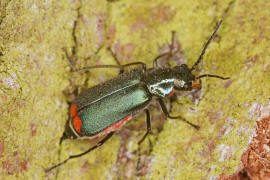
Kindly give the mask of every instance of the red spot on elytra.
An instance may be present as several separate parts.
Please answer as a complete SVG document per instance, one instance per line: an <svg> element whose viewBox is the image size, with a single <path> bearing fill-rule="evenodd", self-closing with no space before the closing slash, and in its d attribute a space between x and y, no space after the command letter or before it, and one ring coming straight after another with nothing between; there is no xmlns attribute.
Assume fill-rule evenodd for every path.
<svg viewBox="0 0 270 180"><path fill-rule="evenodd" d="M173 88L169 94L169 97L173 95L174 94L174 90Z"/></svg>
<svg viewBox="0 0 270 180"><path fill-rule="evenodd" d="M77 116L78 112L77 111L77 105L76 104L72 104L70 108L70 116L73 117Z"/></svg>
<svg viewBox="0 0 270 180"><path fill-rule="evenodd" d="M73 126L77 133L81 133L81 130L82 122L80 118L81 117L76 116L73 121Z"/></svg>
<svg viewBox="0 0 270 180"><path fill-rule="evenodd" d="M77 106L76 104L72 104L70 108L70 115L73 119L74 117L73 122L73 126L77 133L81 133L81 130L82 122L79 116L77 116L78 112L77 111Z"/></svg>

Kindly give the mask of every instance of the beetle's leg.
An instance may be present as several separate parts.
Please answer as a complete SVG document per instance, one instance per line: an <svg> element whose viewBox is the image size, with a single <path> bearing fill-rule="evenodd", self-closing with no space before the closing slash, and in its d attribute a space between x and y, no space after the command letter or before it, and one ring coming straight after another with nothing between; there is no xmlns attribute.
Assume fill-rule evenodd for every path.
<svg viewBox="0 0 270 180"><path fill-rule="evenodd" d="M119 74L123 73L124 72L124 68L130 66L137 65L141 65L143 70L146 71L146 64L142 62L135 62L122 65L121 65L119 60L118 59L116 55L112 50L110 47L108 49L112 55L118 65L122 67L120 70Z"/></svg>
<svg viewBox="0 0 270 180"><path fill-rule="evenodd" d="M122 69L124 68L120 65L105 65L89 66L84 68L78 69L76 69L72 61L72 59L68 54L66 49L64 47L63 49L70 65L73 71L80 72L86 72L90 70L90 69L105 68L116 68L121 70Z"/></svg>
<svg viewBox="0 0 270 180"><path fill-rule="evenodd" d="M118 65L104 65L90 66L79 69L76 69L72 61L72 59L68 54L66 49L64 47L63 49L64 51L66 56L73 71L80 72L86 72L90 70L90 69L107 68L115 68L120 69L120 74L124 72L124 68L130 66L137 65L141 65L143 70L145 71L146 69L146 64L142 62L135 62L122 65L120 65L120 63L116 57L116 55L109 49L112 54Z"/></svg>
<svg viewBox="0 0 270 180"><path fill-rule="evenodd" d="M199 126L192 123L183 118L184 117L178 116L172 116L169 114L164 102L163 101L161 98L158 98L158 100L162 110L166 117L173 119L179 119L190 125L198 130L200 128Z"/></svg>
<svg viewBox="0 0 270 180"><path fill-rule="evenodd" d="M117 55L112 51L111 47L108 47L108 49L110 52L115 61L116 61L117 65L121 66L121 64L117 57ZM122 67L120 70L119 74L122 74L124 72L124 68Z"/></svg>
<svg viewBox="0 0 270 180"><path fill-rule="evenodd" d="M111 47L106 48L109 50L115 61L116 61L117 65L121 66L121 64L117 57L117 55L112 51Z"/></svg>
<svg viewBox="0 0 270 180"><path fill-rule="evenodd" d="M153 67L158 67L157 61L162 57L167 56L171 57L173 53L175 38L175 31L172 31L171 44L170 42L169 48L169 52L168 52L161 54L154 59L153 62Z"/></svg>
<svg viewBox="0 0 270 180"><path fill-rule="evenodd" d="M122 65L124 67L126 67L136 65L141 65L143 70L146 71L147 67L146 69L146 64L142 62L132 62L134 63L130 63Z"/></svg>
<svg viewBox="0 0 270 180"><path fill-rule="evenodd" d="M158 67L157 61L162 57L166 56L170 56L171 54L171 52L168 52L161 54L156 57L153 61L153 67Z"/></svg>
<svg viewBox="0 0 270 180"><path fill-rule="evenodd" d="M136 169L139 170L140 168L140 154L141 156L140 151L140 146L143 141L144 141L147 136L151 131L151 124L150 113L148 109L145 109L146 116L146 120L147 130L143 137L142 137L138 143L138 158L137 165Z"/></svg>
<svg viewBox="0 0 270 180"><path fill-rule="evenodd" d="M114 133L115 132L112 132L107 135L107 136L97 143L97 144L86 151L82 153L76 155L72 155L70 156L65 160L45 170L46 173L52 170L53 169L58 167L64 164L70 160L71 159L83 156L84 155L99 147L104 144L107 140L111 138Z"/></svg>

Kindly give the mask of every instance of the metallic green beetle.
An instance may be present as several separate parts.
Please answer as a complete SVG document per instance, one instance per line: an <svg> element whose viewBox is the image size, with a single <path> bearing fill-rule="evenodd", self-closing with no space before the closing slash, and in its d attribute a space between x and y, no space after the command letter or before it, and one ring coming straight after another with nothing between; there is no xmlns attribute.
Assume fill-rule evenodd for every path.
<svg viewBox="0 0 270 180"><path fill-rule="evenodd" d="M127 66L140 65L143 67L134 69L129 72L125 72L112 79L91 88L90 88L81 94L75 99L70 108L70 118L64 134L63 138L92 138L108 134L97 144L81 154L71 156L64 161L46 170L49 171L65 163L70 159L82 156L100 146L110 138L116 130L122 127L127 122L142 112L146 112L146 119L147 131L138 143L140 145L151 130L150 112L147 108L150 103L153 99L157 99L165 116L174 119L182 118L179 116L171 116L168 111L162 99L173 94L174 90L179 91L190 91L196 88L201 88L201 83L200 79L203 77L213 77L223 79L229 79L216 75L206 74L195 77L192 72L202 59L207 47L215 35L222 21L220 21L215 30L203 48L202 52L195 64L190 69L186 64L178 65L174 67L157 67L157 62L159 58L167 54L160 55L155 59L153 64L155 65L153 68L147 69L145 64L141 62L137 62L129 64L116 66L110 65L96 66L85 68L85 70L96 68L120 68L122 73L123 68ZM181 119L195 128L199 130L199 126L193 124L183 119Z"/></svg>

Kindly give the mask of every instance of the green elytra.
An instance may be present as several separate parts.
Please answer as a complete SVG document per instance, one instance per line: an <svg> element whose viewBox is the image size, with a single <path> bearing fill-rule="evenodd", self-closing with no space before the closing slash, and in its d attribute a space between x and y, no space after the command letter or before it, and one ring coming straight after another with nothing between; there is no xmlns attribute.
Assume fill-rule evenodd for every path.
<svg viewBox="0 0 270 180"><path fill-rule="evenodd" d="M154 96L161 98L167 97L171 93L173 89L180 90L192 90L192 82L196 78L189 71L188 67L184 64L173 68L167 68L163 67L146 70L142 69L135 69L129 72L123 73L114 78L87 90L78 96L73 103L77 105L78 115L82 121L81 132L75 132L77 137L90 137L95 136L102 131L130 115L134 116L136 115L148 106Z"/></svg>

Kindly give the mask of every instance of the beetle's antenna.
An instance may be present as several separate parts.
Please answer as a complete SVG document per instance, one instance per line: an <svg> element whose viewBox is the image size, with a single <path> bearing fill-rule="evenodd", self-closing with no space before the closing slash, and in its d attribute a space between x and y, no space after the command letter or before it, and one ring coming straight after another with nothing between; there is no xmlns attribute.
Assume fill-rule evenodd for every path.
<svg viewBox="0 0 270 180"><path fill-rule="evenodd" d="M220 20L218 24L215 29L215 30L210 37L204 46L204 47L199 57L195 63L190 70L191 71L193 71L195 68L200 62L202 60L206 50L208 46L213 39L216 34L216 33L220 26L222 22L222 20Z"/></svg>
<svg viewBox="0 0 270 180"><path fill-rule="evenodd" d="M204 74L202 75L201 75L197 77L196 78L196 79L200 79L205 77L209 77L218 78L224 80L230 79L230 77L224 77L217 75L208 74Z"/></svg>

